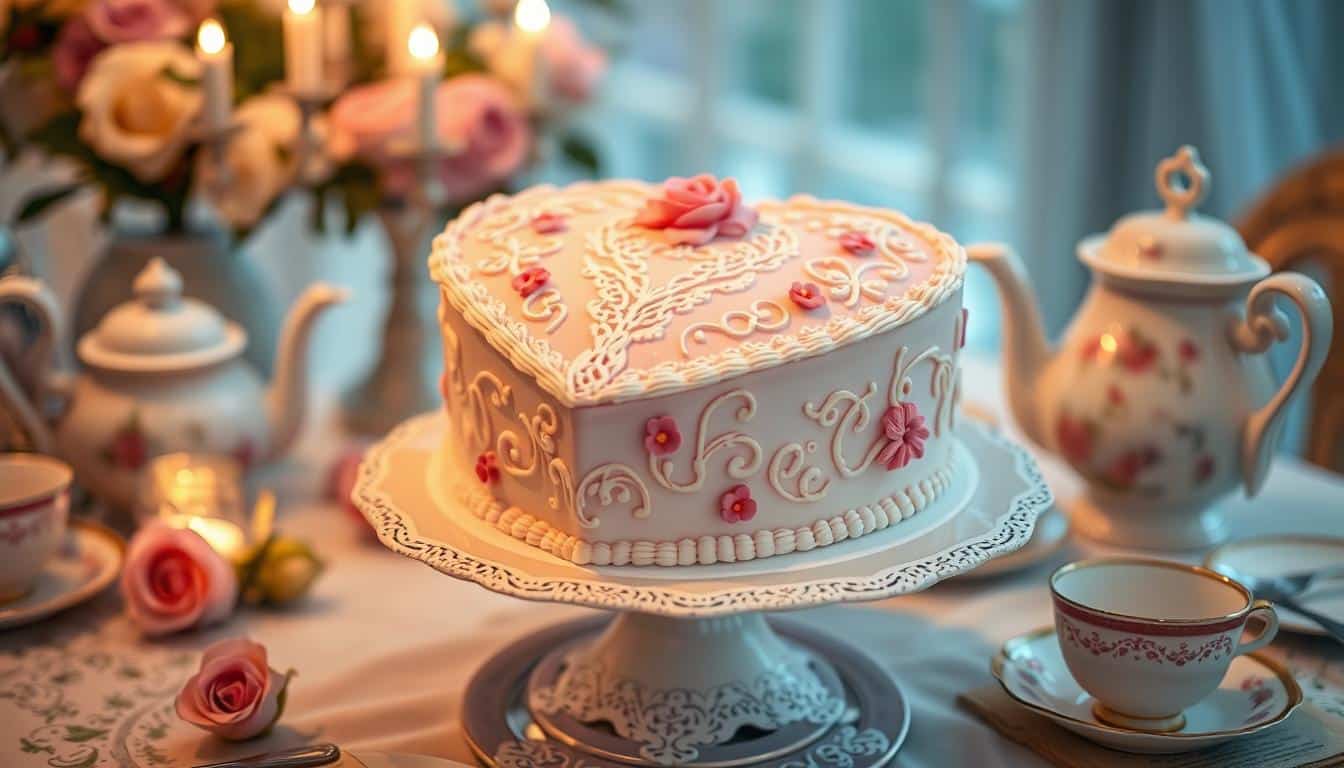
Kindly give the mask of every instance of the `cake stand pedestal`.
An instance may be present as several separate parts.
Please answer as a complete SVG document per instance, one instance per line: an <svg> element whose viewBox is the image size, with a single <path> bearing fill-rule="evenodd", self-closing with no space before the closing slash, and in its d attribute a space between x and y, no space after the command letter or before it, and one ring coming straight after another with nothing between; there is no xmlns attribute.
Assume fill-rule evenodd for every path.
<svg viewBox="0 0 1344 768"><path fill-rule="evenodd" d="M807 552L741 563L681 568L576 566L516 540L461 509L447 469L437 463L446 428L442 414L427 414L404 423L368 453L352 496L387 547L448 574L515 597L616 610L615 619L562 623L517 641L488 661L468 686L464 710L465 735L483 764L508 768L649 765L740 766L880 766L890 762L906 736L911 713L896 681L860 647L792 621L766 616L766 612L881 598L918 591L1026 544L1038 515L1052 504L1051 494L1027 451L981 426L963 425L957 431L960 482L916 516L862 538Z"/></svg>

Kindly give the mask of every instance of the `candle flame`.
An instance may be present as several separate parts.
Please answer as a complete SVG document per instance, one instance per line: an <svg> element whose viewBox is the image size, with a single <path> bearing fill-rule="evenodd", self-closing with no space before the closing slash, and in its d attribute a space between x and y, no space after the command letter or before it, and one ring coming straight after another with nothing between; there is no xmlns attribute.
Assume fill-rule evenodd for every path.
<svg viewBox="0 0 1344 768"><path fill-rule="evenodd" d="M199 27L197 40L199 48L206 54L216 54L223 50L226 43L225 31L221 24L215 19L206 19Z"/></svg>
<svg viewBox="0 0 1344 768"><path fill-rule="evenodd" d="M288 6L290 11L296 14L305 15L313 12L315 5L315 0L288 0Z"/></svg>
<svg viewBox="0 0 1344 768"><path fill-rule="evenodd" d="M1118 348L1118 341L1114 335L1108 333L1102 335L1099 340L1099 344L1103 351L1109 354L1113 354Z"/></svg>
<svg viewBox="0 0 1344 768"><path fill-rule="evenodd" d="M516 25L525 32L536 33L544 31L549 26L551 14L546 0L519 0L515 8L514 19Z"/></svg>
<svg viewBox="0 0 1344 768"><path fill-rule="evenodd" d="M413 27L408 36L408 50L413 57L419 60L429 60L438 54L440 45L437 35L429 24L423 22Z"/></svg>

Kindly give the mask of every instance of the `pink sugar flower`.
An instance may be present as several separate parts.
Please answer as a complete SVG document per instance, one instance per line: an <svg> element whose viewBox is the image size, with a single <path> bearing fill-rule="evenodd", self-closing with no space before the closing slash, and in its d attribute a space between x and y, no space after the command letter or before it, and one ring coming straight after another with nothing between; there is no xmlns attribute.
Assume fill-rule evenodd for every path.
<svg viewBox="0 0 1344 768"><path fill-rule="evenodd" d="M876 243L865 233L858 231L850 231L841 235L838 239L841 246L853 256L869 256L876 250Z"/></svg>
<svg viewBox="0 0 1344 768"><path fill-rule="evenodd" d="M552 234L565 231L567 228L566 218L561 215L553 212L542 212L533 217L530 222L531 227L533 231L539 234Z"/></svg>
<svg viewBox="0 0 1344 768"><path fill-rule="evenodd" d="M498 467L496 454L492 451L485 451L479 455L475 467L475 471L477 478L484 484L493 484L499 481L500 475L500 471Z"/></svg>
<svg viewBox="0 0 1344 768"><path fill-rule="evenodd" d="M749 487L744 484L737 484L720 497L720 516L726 522L732 523L749 521L756 515L757 503L752 499Z"/></svg>
<svg viewBox="0 0 1344 768"><path fill-rule="evenodd" d="M547 283L550 277L549 271L543 267L531 267L526 269L513 278L512 287L523 297L528 297Z"/></svg>
<svg viewBox="0 0 1344 768"><path fill-rule="evenodd" d="M682 438L674 418L667 416L659 416L649 419L646 424L644 443L647 452L656 456L670 455L680 448Z"/></svg>
<svg viewBox="0 0 1344 768"><path fill-rule="evenodd" d="M882 418L881 424L883 432L888 441L876 458L878 462L885 465L888 470L901 468L924 455L924 441L931 435L923 417L919 414L917 406L911 402L903 402L887 409Z"/></svg>
<svg viewBox="0 0 1344 768"><path fill-rule="evenodd" d="M818 308L825 304L826 300L820 288L812 282L805 283L794 281L789 291L789 298L799 307L810 310Z"/></svg>
<svg viewBox="0 0 1344 768"><path fill-rule="evenodd" d="M690 179L675 177L664 182L661 196L649 199L635 219L635 226L664 231L673 243L697 246L705 244L718 237L742 238L756 225L758 213L742 202L740 191L735 180L731 178L720 180L709 174L703 174Z"/></svg>

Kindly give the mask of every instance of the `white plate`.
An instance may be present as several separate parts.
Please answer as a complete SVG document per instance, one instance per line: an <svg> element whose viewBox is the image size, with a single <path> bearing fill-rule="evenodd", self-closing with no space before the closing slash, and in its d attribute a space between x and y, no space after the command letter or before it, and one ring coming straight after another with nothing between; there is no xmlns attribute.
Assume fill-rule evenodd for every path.
<svg viewBox="0 0 1344 768"><path fill-rule="evenodd" d="M1092 699L1074 680L1065 664L1054 627L1045 627L1008 641L992 662L992 671L1011 698L1088 740L1116 750L1146 754L1173 754L1203 749L1273 727L1286 719L1303 701L1303 693L1288 670L1273 661L1254 653L1236 657L1218 690L1185 711L1186 725L1173 733L1153 733L1130 730L1099 722L1092 713Z"/></svg>
<svg viewBox="0 0 1344 768"><path fill-rule="evenodd" d="M98 594L118 576L126 545L119 535L101 525L89 521L71 519L64 546L46 565L33 589L25 596L16 601L0 604L0 629L26 625L78 604Z"/></svg>
<svg viewBox="0 0 1344 768"><path fill-rule="evenodd" d="M1038 519L1031 540L1019 550L994 558L981 566L960 576L959 580L991 578L1011 573L1039 564L1059 551L1068 539L1069 527L1068 519L1057 506L1050 506Z"/></svg>
<svg viewBox="0 0 1344 768"><path fill-rule="evenodd" d="M1344 539L1327 537L1279 536L1250 539L1225 544L1211 552L1205 559L1205 566L1219 572L1224 567L1251 577L1267 577L1318 569L1344 566ZM1344 578L1319 582L1299 598L1303 605L1344 622ZM1326 634L1317 624L1286 608L1276 606L1282 630L1321 636Z"/></svg>
<svg viewBox="0 0 1344 768"><path fill-rule="evenodd" d="M949 507L938 509L937 503L904 523L854 541L760 561L741 568L702 566L654 571L648 568L578 566L520 542L472 516L426 479L442 477L432 466L447 429L443 414L429 414L406 421L366 454L352 497L387 547L448 574L515 597L687 617L725 615L751 610L778 610L840 602L878 599L917 591L1021 547L1030 539L1037 516L1053 502L1050 492L1028 451L995 432L974 424L959 425L956 435L979 472L979 483L968 495L947 493Z"/></svg>

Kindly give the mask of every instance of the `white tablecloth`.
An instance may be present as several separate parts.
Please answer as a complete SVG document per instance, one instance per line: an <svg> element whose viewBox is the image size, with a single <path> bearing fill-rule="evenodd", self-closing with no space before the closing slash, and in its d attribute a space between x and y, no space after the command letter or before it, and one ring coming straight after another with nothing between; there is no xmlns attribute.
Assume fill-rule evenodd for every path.
<svg viewBox="0 0 1344 768"><path fill-rule="evenodd" d="M173 765L319 739L359 748L432 754L471 761L457 724L462 690L473 670L502 645L551 622L586 614L585 610L513 600L452 579L369 543L340 511L318 500L326 463L339 443L334 415L330 414L306 435L298 457L270 472L282 499L281 529L313 541L330 565L307 604L292 612L244 611L227 626L154 644L138 641L113 592L54 621L0 635L0 765L14 768L55 765ZM1075 542L1036 567L998 580L950 581L924 593L857 607L834 607L802 612L797 616L841 632L895 672L914 706L914 724L897 764L913 768L953 766L1039 766L1045 763L956 707L956 694L991 681L987 661L1003 640L1051 621L1044 579L1053 565L1099 549ZM214 639L244 632L268 646L273 667L297 669L283 726L266 740L230 749L175 721L170 714L172 692L195 667L195 653ZM1238 535L1293 531L1344 535L1344 481L1288 457L1277 462L1261 497L1232 505ZM965 371L968 405L1000 414L997 370L989 361L969 359ZM1340 649L1323 640L1284 639L1296 652L1344 663ZM1057 495L1069 495L1076 488L1058 465L1044 463Z"/></svg>

